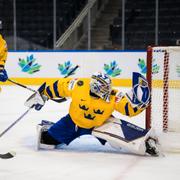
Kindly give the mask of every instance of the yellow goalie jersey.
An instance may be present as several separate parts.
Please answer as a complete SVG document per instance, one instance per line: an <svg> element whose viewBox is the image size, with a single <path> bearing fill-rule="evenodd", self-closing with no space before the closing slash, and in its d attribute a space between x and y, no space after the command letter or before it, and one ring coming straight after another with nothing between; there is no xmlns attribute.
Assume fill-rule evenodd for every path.
<svg viewBox="0 0 180 180"><path fill-rule="evenodd" d="M125 96L120 96L117 90L113 89L111 93L110 99L110 103L105 101L100 98L95 98L97 97L90 96L90 80L86 79L74 79L70 80L66 79L61 79L46 87L44 94L50 98L50 99L55 98L57 98L61 96L64 97L70 97L72 101L71 100L69 111L69 113L72 119L77 126L84 128L91 128L95 127L100 126L111 116L113 111L115 110L119 112L124 115L130 116L134 116L140 113L144 109L141 109L133 108L128 101Z"/></svg>
<svg viewBox="0 0 180 180"><path fill-rule="evenodd" d="M0 69L4 69L5 64L7 57L7 46L6 42L2 37L0 33Z"/></svg>

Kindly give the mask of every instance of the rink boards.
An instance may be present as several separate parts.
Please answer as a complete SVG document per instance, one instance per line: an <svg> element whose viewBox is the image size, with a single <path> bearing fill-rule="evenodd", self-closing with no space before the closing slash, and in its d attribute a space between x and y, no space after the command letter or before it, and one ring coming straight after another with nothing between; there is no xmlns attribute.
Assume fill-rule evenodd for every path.
<svg viewBox="0 0 180 180"><path fill-rule="evenodd" d="M38 85L45 81L49 81L50 82L56 80L65 76L71 69L77 65L79 65L79 67L71 77L76 78L89 78L93 72L99 71L104 72L108 74L112 77L114 86L122 86L127 87L131 86L132 72L138 72L146 75L146 51L10 51L8 54L8 59L6 65L6 69L10 78L21 83L31 85ZM11 84L7 82L3 84Z"/></svg>

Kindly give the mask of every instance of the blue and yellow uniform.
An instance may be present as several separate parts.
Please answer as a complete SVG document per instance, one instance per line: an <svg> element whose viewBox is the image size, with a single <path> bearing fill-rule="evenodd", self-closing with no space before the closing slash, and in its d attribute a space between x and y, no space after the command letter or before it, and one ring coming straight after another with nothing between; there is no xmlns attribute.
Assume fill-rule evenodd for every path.
<svg viewBox="0 0 180 180"><path fill-rule="evenodd" d="M129 117L134 116L142 112L142 109L133 108L128 101L125 96L121 97L116 89L112 90L110 98L110 102L107 102L100 98L94 97L90 95L90 80L88 79L79 79L71 80L63 79L58 81L47 87L44 93L49 98L57 98L61 96L64 97L69 97L72 99L69 110L69 113L74 123L83 128L92 128L97 126L101 126L112 114L113 111L115 110L119 112L124 115L131 116Z"/></svg>
<svg viewBox="0 0 180 180"><path fill-rule="evenodd" d="M125 96L122 96L116 89L112 89L110 97L110 102L107 102L100 98L91 96L90 93L90 79L74 79L70 80L66 79L61 79L46 87L44 93L49 99L63 97L70 97L72 101L71 101L68 115L62 118L49 129L48 132L51 136L59 142L63 143L68 144L75 138L85 134L91 134L93 128L100 126L110 117L115 110L119 112L124 115L130 116L134 116L138 114L143 111L143 109L133 108Z"/></svg>

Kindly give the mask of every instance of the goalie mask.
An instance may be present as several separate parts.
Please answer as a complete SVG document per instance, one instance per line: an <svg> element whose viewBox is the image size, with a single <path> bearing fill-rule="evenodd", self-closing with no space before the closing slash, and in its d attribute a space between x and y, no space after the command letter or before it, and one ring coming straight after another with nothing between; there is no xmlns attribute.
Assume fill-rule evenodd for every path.
<svg viewBox="0 0 180 180"><path fill-rule="evenodd" d="M99 72L96 73L91 76L90 87L90 91L107 102L110 102L110 96L112 87L111 86L111 81L110 77L106 74Z"/></svg>

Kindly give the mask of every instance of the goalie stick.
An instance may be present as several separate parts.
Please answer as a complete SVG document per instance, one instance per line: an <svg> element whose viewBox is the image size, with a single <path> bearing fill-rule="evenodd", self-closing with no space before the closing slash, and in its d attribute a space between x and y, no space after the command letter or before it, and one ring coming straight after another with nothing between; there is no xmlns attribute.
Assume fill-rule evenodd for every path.
<svg viewBox="0 0 180 180"><path fill-rule="evenodd" d="M23 118L32 108L31 106L29 109L24 112L21 116L10 125L2 132L0 133L0 137L1 137L8 131ZM13 158L14 157L16 153L14 152L8 152L4 154L0 154L0 158L5 159ZM36 93L37 91L19 83L13 81L9 79L7 80L13 83L29 90ZM64 78L66 78L73 74L73 72L80 66L76 65ZM67 100L66 98L62 98L56 101L56 100L54 101L61 103L59 102L63 102Z"/></svg>
<svg viewBox="0 0 180 180"><path fill-rule="evenodd" d="M17 154L13 151L9 151L11 152L8 152L4 154L0 154L0 158L3 159L8 159L12 158Z"/></svg>

